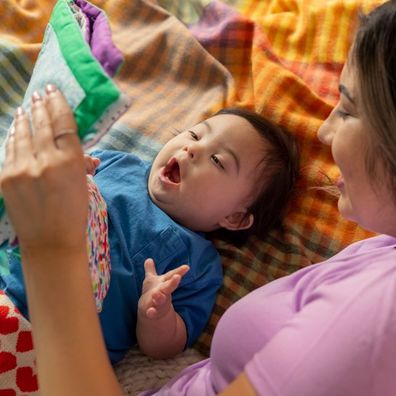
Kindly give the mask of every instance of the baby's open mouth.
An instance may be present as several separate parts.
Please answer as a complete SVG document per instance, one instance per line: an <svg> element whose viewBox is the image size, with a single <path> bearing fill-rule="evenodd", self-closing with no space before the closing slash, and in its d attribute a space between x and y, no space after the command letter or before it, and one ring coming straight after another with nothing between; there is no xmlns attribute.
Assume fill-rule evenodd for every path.
<svg viewBox="0 0 396 396"><path fill-rule="evenodd" d="M180 168L178 163L176 159L172 158L165 167L164 171L163 175L164 173L165 178L166 178L173 183L177 184L180 183Z"/></svg>

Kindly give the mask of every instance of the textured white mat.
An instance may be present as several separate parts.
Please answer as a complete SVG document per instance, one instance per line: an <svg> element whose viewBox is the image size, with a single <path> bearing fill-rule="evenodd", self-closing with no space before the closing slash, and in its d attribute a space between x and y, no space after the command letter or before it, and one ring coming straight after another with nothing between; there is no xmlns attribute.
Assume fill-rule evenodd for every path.
<svg viewBox="0 0 396 396"><path fill-rule="evenodd" d="M187 366L205 358L200 353L193 349L188 349L176 357L171 359L161 360L156 360L149 358L136 349L132 349L127 355L123 361L116 365L115 370L117 376L123 387L125 395L135 395L144 390L158 388Z"/></svg>

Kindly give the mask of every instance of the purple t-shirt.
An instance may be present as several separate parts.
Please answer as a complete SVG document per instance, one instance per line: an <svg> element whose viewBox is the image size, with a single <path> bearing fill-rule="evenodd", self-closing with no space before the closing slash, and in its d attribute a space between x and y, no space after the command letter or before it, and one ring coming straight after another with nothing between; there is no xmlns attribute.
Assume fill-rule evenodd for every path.
<svg viewBox="0 0 396 396"><path fill-rule="evenodd" d="M236 303L223 315L215 331L210 358L187 368L178 376L154 395L182 395L197 396L214 395L224 389L240 372L244 370L258 394L265 396L388 396L396 394L396 238L380 236L355 243L324 263L310 266L258 289Z"/></svg>

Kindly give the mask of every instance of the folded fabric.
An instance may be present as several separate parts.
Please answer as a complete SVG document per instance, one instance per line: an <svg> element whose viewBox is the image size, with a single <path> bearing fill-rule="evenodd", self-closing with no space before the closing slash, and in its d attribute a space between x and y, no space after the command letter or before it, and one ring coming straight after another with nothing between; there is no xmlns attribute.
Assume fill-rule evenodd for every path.
<svg viewBox="0 0 396 396"><path fill-rule="evenodd" d="M36 354L33 348L33 343L30 323L25 319L4 292L0 290L0 343L1 347L0 356L0 395L13 395L36 396L39 394L38 389L38 385L36 361Z"/></svg>
<svg viewBox="0 0 396 396"><path fill-rule="evenodd" d="M123 60L121 53L112 42L111 33L107 18L103 11L84 0L58 0L54 8L48 25L46 29L41 50L34 68L22 105L26 111L30 110L31 97L34 91L43 93L46 85L50 83L56 85L63 93L74 112L78 128L78 133L85 147L93 145L127 109L130 103L127 96L122 93L112 80Z"/></svg>

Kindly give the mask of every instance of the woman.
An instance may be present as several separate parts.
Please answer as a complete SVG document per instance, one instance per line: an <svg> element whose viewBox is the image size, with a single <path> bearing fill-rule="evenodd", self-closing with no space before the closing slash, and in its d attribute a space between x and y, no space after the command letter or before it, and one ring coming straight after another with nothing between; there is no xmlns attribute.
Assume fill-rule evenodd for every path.
<svg viewBox="0 0 396 396"><path fill-rule="evenodd" d="M373 231L384 234L352 245L325 263L308 267L256 290L232 306L220 320L213 339L211 358L188 368L157 393L167 395L252 395L256 394L289 396L347 395L351 396L394 395L396 388L394 369L396 365L396 213L396 133L396 1L390 1L373 11L362 23L340 81L340 101L318 132L319 140L331 146L334 159L342 172L337 184L340 190L339 209L344 216ZM6 165L1 182L10 216L19 235L36 349L41 391L43 395L113 395L122 394L106 358L95 313L86 266L84 247L84 224L80 221L86 204L83 158L75 135L71 133L72 117L60 93L51 91L46 101L36 105L33 113L35 134L31 139L25 115L17 116L15 132L8 145ZM59 208L59 198L72 195L76 198ZM36 153L34 149L38 145L45 150ZM48 318L48 307L55 314ZM54 225L53 218L60 218Z"/></svg>

